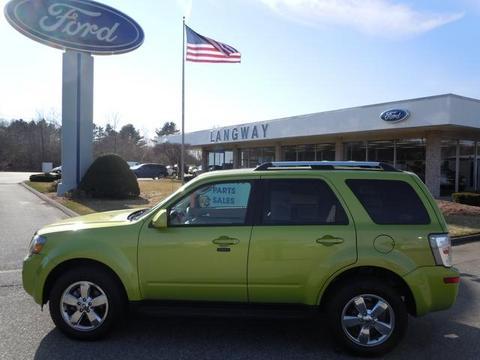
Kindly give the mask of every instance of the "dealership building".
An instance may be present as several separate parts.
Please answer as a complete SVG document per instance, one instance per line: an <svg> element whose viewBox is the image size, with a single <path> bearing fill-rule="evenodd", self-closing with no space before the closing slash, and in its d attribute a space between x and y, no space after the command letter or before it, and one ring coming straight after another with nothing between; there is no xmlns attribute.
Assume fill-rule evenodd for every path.
<svg viewBox="0 0 480 360"><path fill-rule="evenodd" d="M401 170L412 171L422 178L434 196L448 196L455 191L471 191L480 190L480 185L478 160L480 155L480 100L449 94L377 104L230 126L194 132L185 134L185 142L202 151L203 166L218 165L228 168L249 168L268 161L307 161L311 160L376 161L388 163ZM182 139L176 134L163 140L177 143Z"/></svg>

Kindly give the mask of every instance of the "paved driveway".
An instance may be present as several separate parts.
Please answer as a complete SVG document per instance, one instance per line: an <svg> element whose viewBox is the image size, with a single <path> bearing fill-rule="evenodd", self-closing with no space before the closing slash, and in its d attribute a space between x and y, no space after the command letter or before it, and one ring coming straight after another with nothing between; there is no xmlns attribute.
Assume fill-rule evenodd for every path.
<svg viewBox="0 0 480 360"><path fill-rule="evenodd" d="M32 233L41 225L63 217L63 213L49 206L18 185L0 183L0 217L3 221L0 227L0 264L4 270L0 271L0 359L131 359L338 359L350 357L336 349L330 340L326 329L321 321L294 319L190 318L154 316L150 314L132 313L127 326L121 326L106 340L92 343L78 342L67 339L54 328L46 308L42 311L21 288L20 272L10 270L18 268L26 251L26 245ZM411 318L406 338L396 350L387 357L391 359L479 359L480 350L480 242L455 247L455 263L462 273L462 281L458 301L452 309L443 312L433 313L418 319ZM3 252L4 248L11 249L8 255Z"/></svg>
<svg viewBox="0 0 480 360"><path fill-rule="evenodd" d="M45 225L66 217L62 212L43 201L17 183L28 179L29 173L6 173L0 172L0 220L1 224L0 229L0 271L20 269L21 262L26 253L28 244L34 232L39 228Z"/></svg>
<svg viewBox="0 0 480 360"><path fill-rule="evenodd" d="M0 184L16 184L21 182L27 180L32 173L24 172L0 172Z"/></svg>

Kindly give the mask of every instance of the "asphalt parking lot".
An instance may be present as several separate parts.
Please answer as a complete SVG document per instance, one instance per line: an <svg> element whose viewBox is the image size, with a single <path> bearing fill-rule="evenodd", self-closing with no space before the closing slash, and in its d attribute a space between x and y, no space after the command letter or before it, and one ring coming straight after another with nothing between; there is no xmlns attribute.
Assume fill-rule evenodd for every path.
<svg viewBox="0 0 480 360"><path fill-rule="evenodd" d="M132 312L124 325L118 327L110 337L100 342L87 343L69 340L53 327L47 308L42 311L22 289L20 267L28 242L35 230L43 225L65 217L63 213L47 204L16 183L22 180L26 175L0 173L0 246L0 359L218 359L337 359L350 357L337 349L328 336L328 332L321 319L312 320L298 319L214 318L168 317L144 313ZM459 298L451 310L431 314L418 319L410 318L409 329L403 342L386 358L393 359L478 359L480 354L480 254L480 242L456 246L454 250L454 262L462 274Z"/></svg>

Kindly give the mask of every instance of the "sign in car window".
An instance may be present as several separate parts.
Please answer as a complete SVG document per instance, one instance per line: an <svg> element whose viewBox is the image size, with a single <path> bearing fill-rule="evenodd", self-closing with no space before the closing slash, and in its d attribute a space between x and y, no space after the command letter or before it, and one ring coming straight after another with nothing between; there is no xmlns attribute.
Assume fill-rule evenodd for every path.
<svg viewBox="0 0 480 360"><path fill-rule="evenodd" d="M243 183L226 183L218 184L207 187L199 192L198 197L198 204L200 208L245 208L247 207L251 184L247 182Z"/></svg>

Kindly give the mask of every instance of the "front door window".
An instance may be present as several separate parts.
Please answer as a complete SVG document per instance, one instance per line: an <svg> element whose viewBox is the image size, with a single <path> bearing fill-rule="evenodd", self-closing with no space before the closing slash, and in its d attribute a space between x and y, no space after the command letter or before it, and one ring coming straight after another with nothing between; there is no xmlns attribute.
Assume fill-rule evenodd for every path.
<svg viewBox="0 0 480 360"><path fill-rule="evenodd" d="M247 209L251 186L250 182L226 182L206 185L197 189L172 206L169 212L170 226L229 225L244 225L246 221Z"/></svg>

